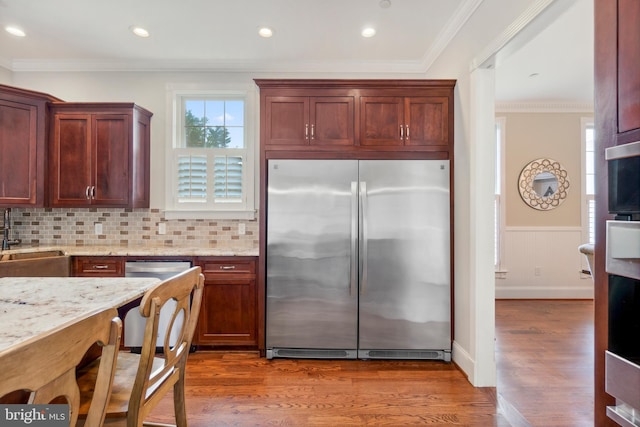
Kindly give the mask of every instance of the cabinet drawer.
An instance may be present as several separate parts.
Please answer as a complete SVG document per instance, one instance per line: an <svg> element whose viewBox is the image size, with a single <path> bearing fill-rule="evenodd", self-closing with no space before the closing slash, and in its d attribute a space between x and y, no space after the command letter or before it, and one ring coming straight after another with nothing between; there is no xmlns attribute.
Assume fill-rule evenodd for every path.
<svg viewBox="0 0 640 427"><path fill-rule="evenodd" d="M255 275L255 260L241 260L231 259L227 261L217 259L219 260L201 260L200 264L205 275L206 276L214 274L244 274Z"/></svg>
<svg viewBox="0 0 640 427"><path fill-rule="evenodd" d="M631 425L636 426L635 422L629 420L634 417L629 416L629 412L634 408L636 412L640 407L640 366L611 352L607 351L605 354L605 391L612 396L619 400L617 406L607 407L607 414L612 418L622 425ZM625 402L622 405L620 401Z"/></svg>
<svg viewBox="0 0 640 427"><path fill-rule="evenodd" d="M124 277L124 258L118 257L74 257L73 262L73 272L74 276L87 277L95 276L104 277Z"/></svg>

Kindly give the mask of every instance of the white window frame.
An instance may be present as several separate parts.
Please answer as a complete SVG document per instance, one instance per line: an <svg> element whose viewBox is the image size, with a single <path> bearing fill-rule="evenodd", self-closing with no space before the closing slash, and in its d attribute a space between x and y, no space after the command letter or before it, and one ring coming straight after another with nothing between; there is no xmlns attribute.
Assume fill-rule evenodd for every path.
<svg viewBox="0 0 640 427"><path fill-rule="evenodd" d="M581 195L582 201L581 205L582 229L583 236L581 241L586 242L595 243L590 241L590 234L589 207L590 203L595 203L595 194L589 195L587 193L586 176L587 172L586 167L586 130L590 127L594 129L594 117L581 117L581 162L582 176Z"/></svg>
<svg viewBox="0 0 640 427"><path fill-rule="evenodd" d="M165 203L165 219L231 219L252 220L256 218L257 195L255 189L259 188L257 182L257 164L259 144L256 130L259 124L258 111L258 97L255 85L234 85L219 87L196 85L184 85L168 84L167 89L167 135L165 149L166 168ZM243 162L242 201L237 203L224 202L219 204L212 199L207 202L178 203L178 184L177 155L192 152L202 153L202 149L190 149L181 147L184 112L183 107L185 98L230 99L244 99L244 149L223 149L226 155L242 154L244 158ZM213 153L219 150L213 149L205 149L211 158Z"/></svg>
<svg viewBox="0 0 640 427"><path fill-rule="evenodd" d="M498 176L496 178L496 188L500 192L495 195L495 206L497 219L495 226L496 257L495 268L495 272L504 272L503 266L504 254L503 252L504 248L505 214L506 209L504 201L505 187L505 176L506 166L505 162L506 134L506 117L496 117L496 133L500 130L498 141L496 136L496 143L497 147L496 154L496 171Z"/></svg>

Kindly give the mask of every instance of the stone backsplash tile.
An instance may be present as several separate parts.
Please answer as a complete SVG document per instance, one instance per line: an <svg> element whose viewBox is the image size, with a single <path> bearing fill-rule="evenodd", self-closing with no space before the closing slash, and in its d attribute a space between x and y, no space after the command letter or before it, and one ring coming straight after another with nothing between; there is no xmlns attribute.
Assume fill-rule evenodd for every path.
<svg viewBox="0 0 640 427"><path fill-rule="evenodd" d="M22 239L24 245L92 246L97 245L142 246L195 247L249 249L258 247L258 221L234 220L166 220L162 210L152 209L99 208L81 209L59 209L45 208L31 209L13 208L12 213L12 238ZM158 223L165 223L166 234L158 234ZM243 235L238 234L239 223L244 223L246 231ZM95 234L96 223L101 224L102 234Z"/></svg>

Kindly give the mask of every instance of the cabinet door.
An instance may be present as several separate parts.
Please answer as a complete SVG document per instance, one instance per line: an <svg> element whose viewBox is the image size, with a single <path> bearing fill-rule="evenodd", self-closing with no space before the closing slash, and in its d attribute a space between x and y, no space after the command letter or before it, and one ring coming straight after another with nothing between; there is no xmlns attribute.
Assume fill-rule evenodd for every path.
<svg viewBox="0 0 640 427"><path fill-rule="evenodd" d="M408 97L405 101L405 145L414 146L439 145L447 146L449 142L449 136L448 132L449 120L448 113L449 109L447 97Z"/></svg>
<svg viewBox="0 0 640 427"><path fill-rule="evenodd" d="M52 140L50 161L51 167L50 175L51 179L51 205L56 207L90 205L91 169L91 116L87 114L57 114L54 118L54 127Z"/></svg>
<svg viewBox="0 0 640 427"><path fill-rule="evenodd" d="M349 96L343 97L310 97L310 120L309 141L311 145L354 145L354 98Z"/></svg>
<svg viewBox="0 0 640 427"><path fill-rule="evenodd" d="M263 127L265 134L263 138L266 145L308 145L310 131L308 118L309 116L309 97L287 96L266 96L264 108L266 109Z"/></svg>
<svg viewBox="0 0 640 427"><path fill-rule="evenodd" d="M130 127L129 116L125 115L92 115L93 158L92 185L96 188L92 192L92 204L99 205L126 205L129 200L129 131Z"/></svg>
<svg viewBox="0 0 640 427"><path fill-rule="evenodd" d="M640 63L637 59L640 55L640 2L636 0L618 0L618 118L619 134L636 129L640 129Z"/></svg>
<svg viewBox="0 0 640 427"><path fill-rule="evenodd" d="M230 259L226 260L214 257L209 259L200 259L198 263L201 267L205 278L203 297L194 344L201 345L226 346L258 346L257 336L258 332L256 281L255 272L256 264L254 259Z"/></svg>
<svg viewBox="0 0 640 427"><path fill-rule="evenodd" d="M360 130L361 140L360 144L364 146L398 146L403 145L404 129L403 123L404 113L404 97L382 97L360 97L360 104L361 125Z"/></svg>
<svg viewBox="0 0 640 427"><path fill-rule="evenodd" d="M37 201L36 192L37 170L37 106L28 105L4 100L0 100L0 205L15 204L35 205Z"/></svg>
<svg viewBox="0 0 640 427"><path fill-rule="evenodd" d="M256 290L255 279L226 279L216 278L214 279L205 279L203 298L198 326L197 344L204 345L243 346L257 346L256 315Z"/></svg>

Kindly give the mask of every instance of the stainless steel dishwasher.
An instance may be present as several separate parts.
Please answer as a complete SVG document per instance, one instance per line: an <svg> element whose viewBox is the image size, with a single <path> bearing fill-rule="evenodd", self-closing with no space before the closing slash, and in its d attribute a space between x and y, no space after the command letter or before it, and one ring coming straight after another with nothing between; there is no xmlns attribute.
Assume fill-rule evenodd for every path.
<svg viewBox="0 0 640 427"><path fill-rule="evenodd" d="M128 261L125 264L125 277L143 277L147 278L152 277L162 280L166 279L191 268L191 261L161 260L154 260L152 261L140 260ZM132 352L139 351L143 342L145 326L145 319L140 314L138 309L135 308L128 311L124 319L124 346L130 348ZM156 344L158 348L162 348L163 344L162 339L171 319L170 315L175 307L174 301L168 301L166 306L161 309L159 324L158 340ZM170 344L174 345L176 341L178 332L182 326L182 320L178 318L171 332Z"/></svg>

